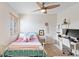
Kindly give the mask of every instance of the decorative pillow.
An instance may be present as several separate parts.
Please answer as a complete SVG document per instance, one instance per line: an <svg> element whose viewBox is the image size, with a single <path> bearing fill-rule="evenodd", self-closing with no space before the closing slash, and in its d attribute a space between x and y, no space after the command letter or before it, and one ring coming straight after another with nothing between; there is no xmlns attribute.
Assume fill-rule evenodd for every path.
<svg viewBox="0 0 79 59"><path fill-rule="evenodd" d="M35 32L30 32L26 33L20 33L19 38L18 36L17 42L29 42L33 40L38 39L37 33Z"/></svg>
<svg viewBox="0 0 79 59"><path fill-rule="evenodd" d="M37 35L32 35L31 37L31 41L32 40L38 39Z"/></svg>
<svg viewBox="0 0 79 59"><path fill-rule="evenodd" d="M26 33L26 42L29 42L34 39L34 35L37 35L36 32L30 32Z"/></svg>
<svg viewBox="0 0 79 59"><path fill-rule="evenodd" d="M24 33L20 33L19 37L23 37L22 38L26 36L26 34Z"/></svg>
<svg viewBox="0 0 79 59"><path fill-rule="evenodd" d="M23 40L23 38L19 38L15 41L20 42L24 41Z"/></svg>
<svg viewBox="0 0 79 59"><path fill-rule="evenodd" d="M20 33L20 34L17 40L19 42L25 42L26 41L26 37L25 33Z"/></svg>
<svg viewBox="0 0 79 59"><path fill-rule="evenodd" d="M37 34L33 33L30 35L30 41L32 41L38 39L38 38Z"/></svg>
<svg viewBox="0 0 79 59"><path fill-rule="evenodd" d="M26 42L30 42L31 38L30 34L29 36L28 34L26 37Z"/></svg>

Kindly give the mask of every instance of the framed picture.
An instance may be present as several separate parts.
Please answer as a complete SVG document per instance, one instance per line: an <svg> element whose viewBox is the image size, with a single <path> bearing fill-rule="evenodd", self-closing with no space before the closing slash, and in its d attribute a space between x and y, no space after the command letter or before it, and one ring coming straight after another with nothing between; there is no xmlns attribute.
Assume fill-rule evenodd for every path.
<svg viewBox="0 0 79 59"><path fill-rule="evenodd" d="M39 30L39 34L40 36L44 36L44 30Z"/></svg>

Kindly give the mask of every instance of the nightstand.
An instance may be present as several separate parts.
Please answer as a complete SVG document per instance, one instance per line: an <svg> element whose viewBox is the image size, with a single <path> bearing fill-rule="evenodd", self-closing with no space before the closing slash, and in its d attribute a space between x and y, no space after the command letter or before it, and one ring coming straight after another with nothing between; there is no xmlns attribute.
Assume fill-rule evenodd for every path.
<svg viewBox="0 0 79 59"><path fill-rule="evenodd" d="M45 36L39 36L39 40L42 45L43 45L43 44L45 41Z"/></svg>

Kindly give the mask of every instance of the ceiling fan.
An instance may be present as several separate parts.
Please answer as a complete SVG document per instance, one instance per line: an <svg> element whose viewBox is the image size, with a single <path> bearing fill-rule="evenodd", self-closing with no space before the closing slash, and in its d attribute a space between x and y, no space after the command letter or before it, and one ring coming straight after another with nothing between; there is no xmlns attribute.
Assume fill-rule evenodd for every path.
<svg viewBox="0 0 79 59"><path fill-rule="evenodd" d="M40 11L45 14L47 14L47 10L50 9L52 9L60 6L60 4L51 5L45 6L45 2L36 2L36 4L41 8L34 11Z"/></svg>

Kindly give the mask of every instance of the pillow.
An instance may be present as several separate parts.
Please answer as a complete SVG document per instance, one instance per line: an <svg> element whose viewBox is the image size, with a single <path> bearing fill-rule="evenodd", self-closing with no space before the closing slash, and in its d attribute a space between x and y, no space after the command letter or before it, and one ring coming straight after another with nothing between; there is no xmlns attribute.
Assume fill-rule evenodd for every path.
<svg viewBox="0 0 79 59"><path fill-rule="evenodd" d="M37 35L32 35L31 38L31 40L38 39Z"/></svg>
<svg viewBox="0 0 79 59"><path fill-rule="evenodd" d="M32 36L30 36L34 39L38 39L39 37L37 33L36 32L32 32Z"/></svg>
<svg viewBox="0 0 79 59"><path fill-rule="evenodd" d="M17 40L19 42L29 42L33 40L38 39L37 33L35 32L31 32L25 33L21 32Z"/></svg>
<svg viewBox="0 0 79 59"><path fill-rule="evenodd" d="M26 34L26 42L29 42L34 39L34 36L38 35L34 32L29 32L27 33Z"/></svg>
<svg viewBox="0 0 79 59"><path fill-rule="evenodd" d="M35 32L29 32L25 34L27 35L25 36L30 35L37 35L37 33Z"/></svg>
<svg viewBox="0 0 79 59"><path fill-rule="evenodd" d="M23 38L19 38L15 41L20 42L24 41L23 40Z"/></svg>
<svg viewBox="0 0 79 59"><path fill-rule="evenodd" d="M20 34L17 40L19 42L25 42L26 41L26 37L25 33L20 33Z"/></svg>
<svg viewBox="0 0 79 59"><path fill-rule="evenodd" d="M31 38L32 37L28 34L26 37L26 42L30 42Z"/></svg>
<svg viewBox="0 0 79 59"><path fill-rule="evenodd" d="M19 37L23 37L22 38L26 36L26 34L24 33L20 33Z"/></svg>
<svg viewBox="0 0 79 59"><path fill-rule="evenodd" d="M36 40L34 39L38 39L38 37L36 33L35 32L31 32L26 36L29 36L28 40L31 41Z"/></svg>

